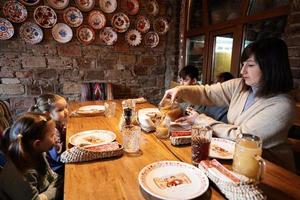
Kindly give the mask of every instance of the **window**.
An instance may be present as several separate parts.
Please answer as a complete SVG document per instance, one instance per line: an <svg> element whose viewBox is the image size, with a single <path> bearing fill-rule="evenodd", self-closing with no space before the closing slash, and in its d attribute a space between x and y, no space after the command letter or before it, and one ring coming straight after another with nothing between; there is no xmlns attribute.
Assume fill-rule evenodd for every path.
<svg viewBox="0 0 300 200"><path fill-rule="evenodd" d="M184 18L186 26L183 31L184 39L184 49L183 62L179 63L192 64L199 68L203 78L202 82L207 83L213 82L217 74L224 71L229 71L237 77L239 74L239 61L242 50L248 44L258 39L266 37L282 37L286 24L289 7L289 0L186 0L186 3L181 5L188 6L185 8L181 8L187 11Z"/></svg>

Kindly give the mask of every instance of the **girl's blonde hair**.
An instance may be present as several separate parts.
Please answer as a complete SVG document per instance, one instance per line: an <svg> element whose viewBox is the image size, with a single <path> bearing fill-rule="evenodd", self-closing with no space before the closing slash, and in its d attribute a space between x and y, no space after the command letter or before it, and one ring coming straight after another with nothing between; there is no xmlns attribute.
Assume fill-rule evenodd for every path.
<svg viewBox="0 0 300 200"><path fill-rule="evenodd" d="M29 111L41 113L50 112L54 109L55 109L56 103L59 100L63 98L63 99L65 98L61 96L56 94L50 93L40 95L37 99L36 104L30 107Z"/></svg>
<svg viewBox="0 0 300 200"><path fill-rule="evenodd" d="M23 172L27 169L31 167L36 160L32 157L33 153L32 146L32 142L39 139L40 140L44 138L46 133L46 128L52 120L46 115L32 112L28 112L21 116L15 121L11 127L5 130L4 135L2 146L4 147L6 153L9 157L15 164L18 169Z"/></svg>

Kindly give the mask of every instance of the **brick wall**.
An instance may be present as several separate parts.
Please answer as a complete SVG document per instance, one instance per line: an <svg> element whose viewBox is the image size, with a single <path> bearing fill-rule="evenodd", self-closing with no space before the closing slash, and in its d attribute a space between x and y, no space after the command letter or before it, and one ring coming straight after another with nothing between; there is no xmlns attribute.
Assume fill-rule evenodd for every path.
<svg viewBox="0 0 300 200"><path fill-rule="evenodd" d="M47 29L43 28L44 38L41 43L34 45L26 44L20 37L18 32L21 24L13 23L15 30L15 34L11 39L4 41L0 41L0 98L8 100L14 113L20 113L27 109L30 105L34 104L35 97L42 93L48 92L52 92L60 94L66 97L70 100L78 100L80 95L80 83L85 82L97 81L102 82L112 82L114 85L114 96L117 98L122 98L143 96L152 102L157 103L163 94L168 81L173 79L177 72L178 38L178 29L180 4L178 0L158 0L160 8L159 16L163 16L170 20L170 29L168 33L160 37L159 45L155 48L146 48L143 42L137 47L132 47L127 44L124 38L125 33L118 33L118 40L116 44L112 46L105 46L100 44L99 38L99 31L96 31L96 40L91 45L85 46L78 42L76 38L76 28L73 28L73 38L69 43L61 44L55 41L51 35L51 29ZM146 15L151 21L151 30L153 30L152 22L155 18L147 14L144 6L148 0L140 0L140 10L138 14ZM28 17L26 21L33 21L33 11L38 6L27 6L28 13ZM112 14L105 14L107 19L107 23L110 27L110 19L115 12L122 11L118 6L117 10ZM55 10L58 16L58 22L63 22L62 15L63 11L59 10ZM136 16L129 16L131 22L130 29L135 27L134 22ZM0 0L0 17L3 17L2 8L4 4L5 0ZM84 24L87 24L87 13L83 13L84 17ZM43 1L38 5L47 4L46 0ZM74 1L70 1L70 5L74 6ZM95 9L99 9L97 0Z"/></svg>
<svg viewBox="0 0 300 200"><path fill-rule="evenodd" d="M294 94L297 101L298 102L300 102L300 1L298 0L294 0L292 1L291 2L291 11L288 20L288 24L286 28L285 41L287 42L291 67L294 80L295 88Z"/></svg>

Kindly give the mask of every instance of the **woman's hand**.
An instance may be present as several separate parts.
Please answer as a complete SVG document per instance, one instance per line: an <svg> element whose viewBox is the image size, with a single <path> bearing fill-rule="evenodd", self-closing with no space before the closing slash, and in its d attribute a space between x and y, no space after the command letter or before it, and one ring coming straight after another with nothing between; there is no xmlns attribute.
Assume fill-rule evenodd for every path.
<svg viewBox="0 0 300 200"><path fill-rule="evenodd" d="M164 96L159 104L161 106L163 106L164 102L166 99L170 99L171 100L171 104L174 103L175 100L177 96L178 90L178 88L177 87L167 90L166 91L164 95Z"/></svg>
<svg viewBox="0 0 300 200"><path fill-rule="evenodd" d="M193 110L189 110L188 115L180 118L175 121L176 122L181 122L181 123L183 122L191 124L194 124L195 119L199 116L199 113L197 111Z"/></svg>

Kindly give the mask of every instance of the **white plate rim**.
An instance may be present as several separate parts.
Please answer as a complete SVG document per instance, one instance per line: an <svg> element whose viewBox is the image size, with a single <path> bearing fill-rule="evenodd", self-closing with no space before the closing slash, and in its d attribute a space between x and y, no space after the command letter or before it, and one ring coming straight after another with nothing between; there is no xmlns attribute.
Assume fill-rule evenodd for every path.
<svg viewBox="0 0 300 200"><path fill-rule="evenodd" d="M88 105L80 107L79 107L77 111L77 112L82 113L88 113L90 114L95 113L101 113L105 111L105 106L103 105ZM93 111L83 110L89 107L92 108L94 107L95 108ZM98 108L100 109L97 109ZM96 110L98 111L95 111Z"/></svg>
<svg viewBox="0 0 300 200"><path fill-rule="evenodd" d="M144 191L157 198L159 198L164 200L168 200L171 198L166 198L157 194L153 192L148 190L146 186L142 182L142 178L146 172L145 171L149 169L150 172L152 167L154 170L156 165L162 165L167 163L171 163L175 165L183 166L189 168L193 170L197 170L197 171L201 177L202 175L204 182L205 180L205 185L202 190L194 194L194 195L186 198L191 199L198 197L206 192L209 186L209 181L206 175L198 168L190 164L184 162L171 160L165 160L156 162L146 165L139 173L138 178L139 184L143 189Z"/></svg>
<svg viewBox="0 0 300 200"><path fill-rule="evenodd" d="M91 134L92 136L93 134L93 132L102 133L108 134L112 136L112 137L111 141L107 141L100 144L102 144L106 144L111 142L115 140L116 138L116 134L114 132L107 130L100 130L94 129L96 130L88 130L79 132L73 135L69 138L69 143L74 146L78 145L80 145L73 142L74 138L82 136ZM99 145L99 144L95 144L93 145L89 145L90 147L95 145Z"/></svg>
<svg viewBox="0 0 300 200"><path fill-rule="evenodd" d="M211 145L212 143L216 143L220 142L223 143L227 143L234 146L233 147L235 147L235 142L228 139L222 138L213 137L211 141ZM228 157L230 156L227 157L215 155L216 156L211 155L211 146L210 148L209 157L212 158L222 159L229 160L233 159L233 155L232 153L232 156ZM225 149L223 145L222 148L223 148L226 150L228 149ZM234 148L233 149L233 153L234 153Z"/></svg>

